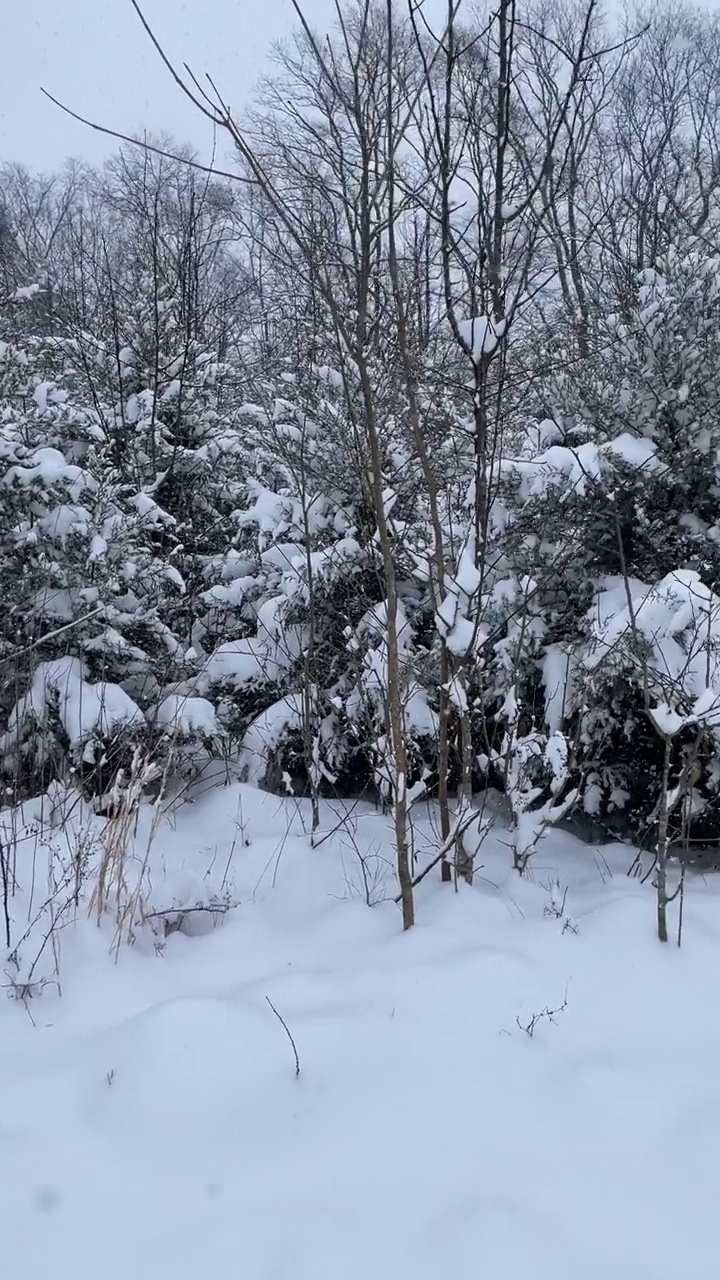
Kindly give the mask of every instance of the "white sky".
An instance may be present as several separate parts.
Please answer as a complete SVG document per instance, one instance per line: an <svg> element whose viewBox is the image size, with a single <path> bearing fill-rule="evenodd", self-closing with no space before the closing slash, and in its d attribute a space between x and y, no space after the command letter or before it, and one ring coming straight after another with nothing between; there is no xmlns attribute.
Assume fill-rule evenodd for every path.
<svg viewBox="0 0 720 1280"><path fill-rule="evenodd" d="M0 0L0 161L17 160L35 169L57 169L69 155L97 162L114 150L117 144L66 117L41 95L41 85L82 115L125 133L170 132L181 142L189 141L206 160L211 155L211 130L177 89L144 33L129 0ZM271 42L289 35L296 23L290 0L142 0L145 14L175 63L188 62L199 77L209 70L233 107L241 107L261 74ZM333 0L304 0L304 9L314 26L326 29L333 24ZM438 0L426 0L427 17L440 23L445 5ZM703 0L710 9L717 9L719 0Z"/></svg>
<svg viewBox="0 0 720 1280"><path fill-rule="evenodd" d="M170 131L178 140L191 142L205 156L211 149L211 132L174 85L145 36L129 0L0 0L0 161L16 160L36 169L57 169L70 154L97 162L112 151L117 144L66 117L40 94L41 85L82 115L125 133ZM144 13L174 60L188 62L199 76L209 70L232 104L241 104L257 80L271 42L289 33L295 25L290 0L144 0ZM332 0L309 0L305 8L315 24L331 23Z"/></svg>

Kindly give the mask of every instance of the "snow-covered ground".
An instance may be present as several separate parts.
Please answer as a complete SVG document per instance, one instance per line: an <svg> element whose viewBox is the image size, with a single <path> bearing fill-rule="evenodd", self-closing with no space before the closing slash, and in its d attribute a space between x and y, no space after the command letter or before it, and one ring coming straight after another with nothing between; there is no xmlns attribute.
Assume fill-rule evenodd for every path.
<svg viewBox="0 0 720 1280"><path fill-rule="evenodd" d="M716 1175L720 1138L720 1023L716 1015L720 904L714 881L689 880L682 949L654 940L652 889L625 875L633 855L619 845L596 852L555 831L544 839L528 882L514 875L500 829L484 843L475 885L455 893L430 875L418 889L418 926L404 936L391 892L386 819L368 810L312 850L293 805L247 788L226 788L181 809L157 833L152 853L152 900L158 907L201 894L207 868L240 904L209 927L201 912L185 917L195 936L177 930L155 946L144 936L111 957L112 930L87 919L60 928L62 997L49 985L32 1001L0 1000L1 1275L22 1280L53 1275L74 1280L190 1280L479 1280L667 1280L711 1274L716 1253ZM290 1042L268 999L286 1022L298 1047L299 1077ZM150 812L143 815L138 846L146 839Z"/></svg>

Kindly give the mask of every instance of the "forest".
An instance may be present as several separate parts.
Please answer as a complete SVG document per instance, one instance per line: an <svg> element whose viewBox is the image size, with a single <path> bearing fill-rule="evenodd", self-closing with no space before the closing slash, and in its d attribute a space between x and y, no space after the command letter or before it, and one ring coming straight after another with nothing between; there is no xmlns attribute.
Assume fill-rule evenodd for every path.
<svg viewBox="0 0 720 1280"><path fill-rule="evenodd" d="M711 1275L717 1260L720 1023L715 1016L720 929L720 10L669 0L627 8L576 0L337 0L328 20L310 0L36 0L24 6L0 3L0 846L0 1271L22 1280L694 1280ZM285 35L245 80L259 33L274 22ZM68 144L46 173L23 161L55 152L49 117ZM222 65L202 65L211 29ZM177 122L199 123L192 146Z"/></svg>
<svg viewBox="0 0 720 1280"><path fill-rule="evenodd" d="M487 792L502 794L512 863L522 876L546 831L561 822L597 841L626 839L653 854L660 937L667 937L667 863L717 845L720 806L720 20L674 2L608 18L594 0L523 5L504 0L486 17L450 7L436 29L415 0L406 8L363 0L339 9L333 33L320 38L298 8L296 35L280 46L241 123L214 82L170 65L157 32L146 33L215 133L211 165L168 135L122 140L102 168L68 160L46 175L6 162L0 174L0 770L8 806L64 788L108 816L139 799L233 778L309 802L315 831L323 798L369 799L391 815L403 924L414 923L413 815L431 801L437 814L436 874L472 882Z"/></svg>

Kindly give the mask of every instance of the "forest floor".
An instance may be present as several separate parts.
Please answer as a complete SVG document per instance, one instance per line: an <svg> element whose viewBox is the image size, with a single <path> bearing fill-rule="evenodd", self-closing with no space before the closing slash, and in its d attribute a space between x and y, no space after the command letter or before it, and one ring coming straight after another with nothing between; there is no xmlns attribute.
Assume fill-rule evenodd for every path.
<svg viewBox="0 0 720 1280"><path fill-rule="evenodd" d="M157 912L179 902L237 903L230 910L163 915L182 928L113 947L113 925L78 912L58 924L61 990L46 980L31 998L6 974L0 1013L1 1274L21 1280L52 1275L81 1280L225 1280L674 1280L711 1273L717 1253L717 1170L720 1147L720 877L687 877L681 948L656 942L652 885L626 875L634 853L619 844L596 850L559 831L547 834L525 879L512 872L506 834L498 825L481 846L474 886L442 887L434 870L417 889L417 927L403 935L393 887L389 821L360 806L317 848L309 847L303 806L234 785L177 809L155 832L146 875ZM142 811L135 846L144 860L152 813ZM323 832L337 828L339 808L323 806ZM417 853L432 841L420 821ZM29 871L20 847L17 876Z"/></svg>

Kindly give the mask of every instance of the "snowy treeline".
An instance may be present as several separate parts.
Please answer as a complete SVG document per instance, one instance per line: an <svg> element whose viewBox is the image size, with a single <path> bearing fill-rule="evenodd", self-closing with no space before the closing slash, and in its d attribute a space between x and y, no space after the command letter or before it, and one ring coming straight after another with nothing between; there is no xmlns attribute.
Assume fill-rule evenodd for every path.
<svg viewBox="0 0 720 1280"><path fill-rule="evenodd" d="M516 866L522 871L544 829L575 809L602 825L666 847L674 839L716 836L720 809L720 325L720 20L675 6L632 15L621 32L583 0L563 6L501 2L488 21L456 15L450 30L431 32L420 9L374 3L347 6L327 44L300 27L248 123L238 123L219 99L212 111L239 181L208 175L168 138L121 150L99 173L76 163L43 177L8 164L0 173L0 767L8 799L21 799L68 778L105 807L141 761L156 788L198 772L214 756L237 776L301 795L372 793L393 811L406 924L412 912L411 809L422 797L437 796L447 865L471 877L470 796L490 784L508 794Z"/></svg>

